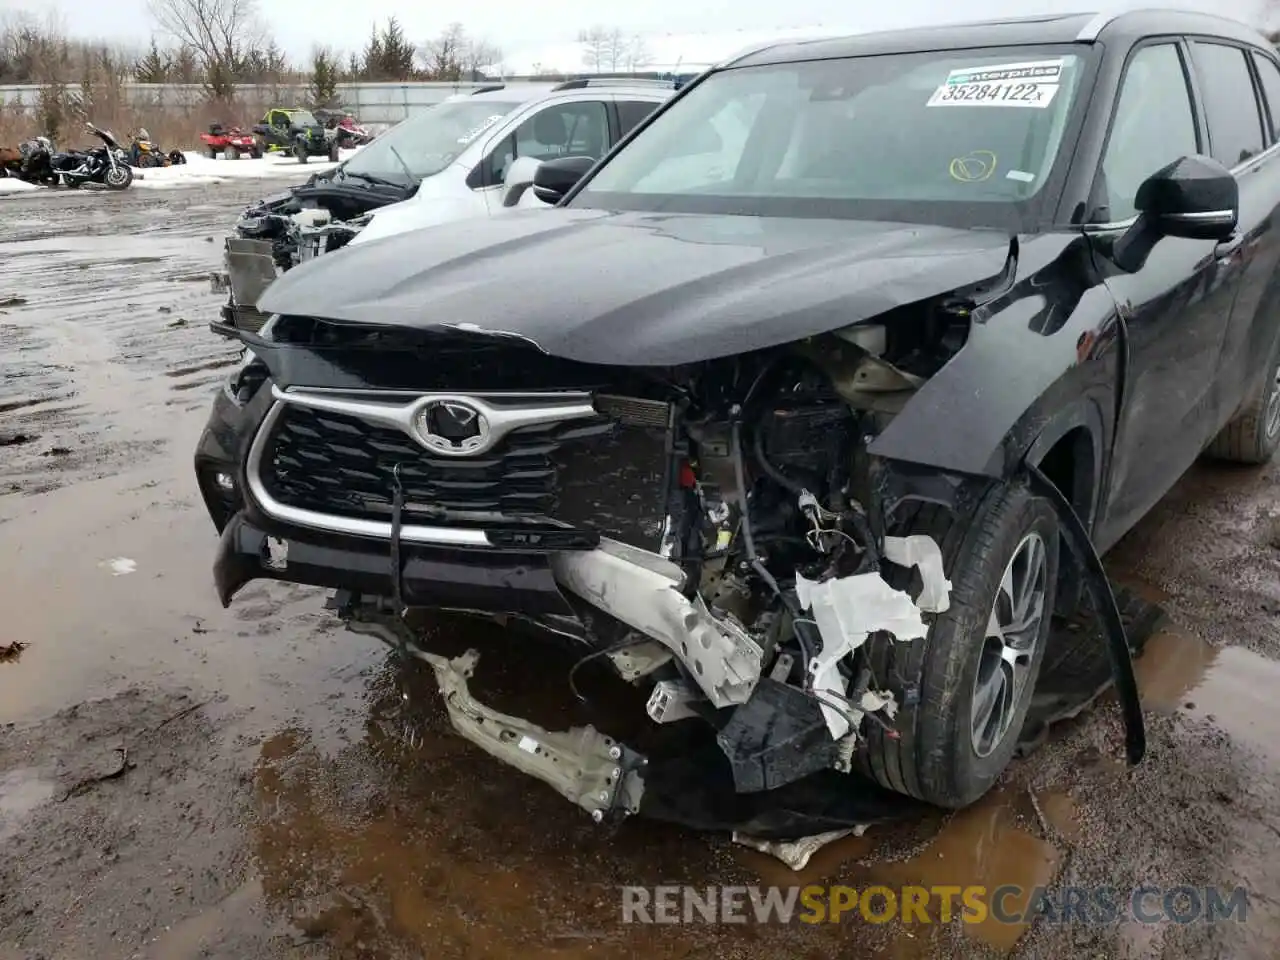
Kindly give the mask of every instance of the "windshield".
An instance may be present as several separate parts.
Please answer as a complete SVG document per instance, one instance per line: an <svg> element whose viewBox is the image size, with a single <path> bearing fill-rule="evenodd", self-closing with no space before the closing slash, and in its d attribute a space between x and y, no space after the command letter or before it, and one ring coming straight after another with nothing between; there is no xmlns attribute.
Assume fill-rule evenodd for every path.
<svg viewBox="0 0 1280 960"><path fill-rule="evenodd" d="M348 175L368 174L382 178L402 181L410 177L420 179L438 173L447 166L487 129L518 106L517 102L464 100L443 102L396 126L364 147L343 166Z"/></svg>
<svg viewBox="0 0 1280 960"><path fill-rule="evenodd" d="M308 110L295 110L290 113L290 119L293 124L297 126L313 126L319 124L316 119Z"/></svg>
<svg viewBox="0 0 1280 960"><path fill-rule="evenodd" d="M586 184L570 205L628 210L882 219L1006 226L1044 186L1055 163L1082 69L1079 56L1036 49L1006 48L863 57L737 68L711 75L661 115Z"/></svg>

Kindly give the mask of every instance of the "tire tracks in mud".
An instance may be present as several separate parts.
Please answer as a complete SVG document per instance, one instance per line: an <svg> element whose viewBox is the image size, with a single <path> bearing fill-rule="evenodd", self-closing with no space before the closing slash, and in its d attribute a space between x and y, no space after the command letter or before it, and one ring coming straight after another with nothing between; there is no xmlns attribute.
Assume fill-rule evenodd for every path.
<svg viewBox="0 0 1280 960"><path fill-rule="evenodd" d="M56 194L5 201L4 209L14 225L0 245L0 301L10 305L0 308L0 449L0 506L5 495L47 492L70 483L113 474L163 450L173 438L155 409L195 410L208 404L208 394L238 357L238 347L207 330L220 302L207 286L208 275L220 265L223 238L245 203L271 188L264 183L228 188L208 187L146 195Z"/></svg>

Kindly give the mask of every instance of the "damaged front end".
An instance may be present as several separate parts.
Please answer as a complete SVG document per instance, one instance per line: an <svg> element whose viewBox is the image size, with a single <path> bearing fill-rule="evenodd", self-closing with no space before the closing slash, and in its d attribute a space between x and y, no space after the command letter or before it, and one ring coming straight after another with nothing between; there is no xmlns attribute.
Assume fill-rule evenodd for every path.
<svg viewBox="0 0 1280 960"><path fill-rule="evenodd" d="M426 660L438 677L456 728L483 749L548 782L595 817L635 812L644 789L643 757L590 728L554 735L480 707L466 693L465 678L474 660L449 662L416 646L397 615L424 605L517 616L575 640L586 658L605 655L622 677L648 689L647 713L654 725L690 721L710 726L739 794L769 792L823 771L850 772L869 728L893 738L899 701L873 666L870 650L921 642L951 595L939 545L928 536L894 529L886 513L895 467L870 455L867 447L911 397L966 342L969 306L951 296L916 306L889 322L866 323L788 346L676 367L614 368L552 358L522 339L460 330L424 332L280 317L258 347L278 381L259 380L264 417L246 456L247 511L225 528L218 586L225 601L255 575L344 587L342 609L350 623ZM370 547L359 569L316 571L340 534ZM486 570L484 592L439 582L475 565ZM288 540L286 557L262 554L271 531ZM297 376L335 384L327 388L290 386Z"/></svg>
<svg viewBox="0 0 1280 960"><path fill-rule="evenodd" d="M212 331L233 338L241 332L257 333L269 317L256 307L260 296L274 279L301 263L346 246L367 224L374 210L412 196L413 187L379 182L368 182L340 170L329 176L314 175L305 185L251 204L240 216L233 235L225 240L224 269L211 277L212 292L227 296L218 320L211 324Z"/></svg>

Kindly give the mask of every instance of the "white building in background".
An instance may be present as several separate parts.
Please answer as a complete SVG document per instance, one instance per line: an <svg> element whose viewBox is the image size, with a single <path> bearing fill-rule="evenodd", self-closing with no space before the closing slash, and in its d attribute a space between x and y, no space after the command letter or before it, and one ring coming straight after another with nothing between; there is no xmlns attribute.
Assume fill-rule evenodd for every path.
<svg viewBox="0 0 1280 960"><path fill-rule="evenodd" d="M652 33L634 34L609 29L590 40L562 43L517 51L500 63L483 69L491 77L528 77L543 74L579 74L622 72L696 73L750 47L776 40L804 39L861 32L854 28L817 25L766 30L745 30L710 33Z"/></svg>

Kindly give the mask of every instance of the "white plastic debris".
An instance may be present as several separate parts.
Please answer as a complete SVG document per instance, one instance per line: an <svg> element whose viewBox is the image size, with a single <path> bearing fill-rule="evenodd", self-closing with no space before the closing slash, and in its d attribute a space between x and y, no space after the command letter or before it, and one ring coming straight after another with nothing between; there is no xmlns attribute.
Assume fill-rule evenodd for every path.
<svg viewBox="0 0 1280 960"><path fill-rule="evenodd" d="M923 584L923 589L916 603L923 612L944 613L949 607L949 595L953 585L945 576L940 548L931 536L917 534L906 537L885 536L883 550L884 557L896 564L906 567L915 567L920 571Z"/></svg>
<svg viewBox="0 0 1280 960"><path fill-rule="evenodd" d="M732 836L733 842L775 857L794 871L799 871L805 867L814 853L833 842L849 836L861 836L867 830L867 825L860 824L850 828L823 833L793 841L773 841L756 838L735 831Z"/></svg>
<svg viewBox="0 0 1280 960"><path fill-rule="evenodd" d="M110 571L113 576L120 576L130 574L136 572L137 566L136 562L130 558L122 557L115 557L101 562L99 566Z"/></svg>
<svg viewBox="0 0 1280 960"><path fill-rule="evenodd" d="M892 587L876 572L814 582L797 574L796 591L800 606L811 611L823 642L823 650L810 661L811 689L820 697L822 714L834 739L839 739L851 730L851 723L861 719L860 705L848 705L845 700L846 682L838 668L839 662L864 643L872 631L888 631L899 641L925 638L927 631L920 609L906 592Z"/></svg>

